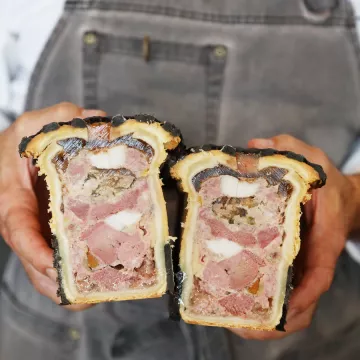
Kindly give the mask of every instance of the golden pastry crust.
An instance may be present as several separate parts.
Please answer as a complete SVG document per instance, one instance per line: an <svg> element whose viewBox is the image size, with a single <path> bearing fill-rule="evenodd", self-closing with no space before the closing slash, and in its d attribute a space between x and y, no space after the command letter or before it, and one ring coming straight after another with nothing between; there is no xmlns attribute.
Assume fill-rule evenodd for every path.
<svg viewBox="0 0 360 360"><path fill-rule="evenodd" d="M166 208L161 187L162 183L159 177L159 168L167 157L167 150L171 150L177 147L181 141L181 134L175 127L169 124L158 122L155 118L145 115L139 115L132 117L117 116L113 117L95 117L84 119L74 119L67 123L52 123L47 125L35 135L24 138L19 146L20 156L36 158L40 174L44 174L50 195L49 210L52 214L50 225L53 235L54 265L58 272L59 294L63 304L80 304L159 297L166 293L167 283L164 256L164 247L168 242L169 238ZM75 287L71 276L69 255L67 249L67 241L63 234L62 221L62 214L60 210L61 196L61 184L52 158L63 149L57 141L73 138L83 139L86 143L89 139L89 129L103 125L107 132L109 141L128 135L149 145L154 151L148 174L149 182L157 204L154 211L161 224L158 228L158 232L154 249L157 261L157 281L155 285L148 288L139 290L133 289L115 292L81 294Z"/></svg>
<svg viewBox="0 0 360 360"><path fill-rule="evenodd" d="M194 150L190 150L188 154L172 166L171 171L172 177L177 180L182 191L187 193L187 202L182 237L181 235L180 268L184 275L180 305L180 312L183 320L189 323L201 325L239 328L240 327L261 330L273 330L283 320L283 306L287 299L289 290L288 275L288 270L291 266L300 248L300 227L301 205L311 198L311 189L323 186L326 181L326 176L320 166L310 163L301 156L292 153L280 152L270 149L264 150L225 148L213 147L205 150L198 148ZM276 307L275 316L267 322L259 323L233 316L226 317L206 316L195 314L190 311L188 306L189 296L193 283L192 259L194 236L194 230L201 202L200 196L193 182L194 177L203 171L216 168L221 166L234 172L239 172L237 159L239 155L249 155L256 158L257 167L256 172L271 167L283 168L287 170L286 180L290 182L296 189L290 197L286 212L286 235L282 250L282 265L283 273L278 281L281 285L281 293Z"/></svg>

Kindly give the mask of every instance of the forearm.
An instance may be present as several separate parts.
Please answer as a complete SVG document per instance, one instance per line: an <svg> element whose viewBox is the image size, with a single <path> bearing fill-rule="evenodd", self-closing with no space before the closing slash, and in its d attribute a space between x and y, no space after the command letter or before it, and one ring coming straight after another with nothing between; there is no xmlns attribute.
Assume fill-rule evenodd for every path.
<svg viewBox="0 0 360 360"><path fill-rule="evenodd" d="M360 235L360 173L356 174L346 176L350 181L351 185L350 194L350 199L351 203L349 216L350 223L349 230L350 234L355 234ZM360 242L360 237L358 237L358 238Z"/></svg>

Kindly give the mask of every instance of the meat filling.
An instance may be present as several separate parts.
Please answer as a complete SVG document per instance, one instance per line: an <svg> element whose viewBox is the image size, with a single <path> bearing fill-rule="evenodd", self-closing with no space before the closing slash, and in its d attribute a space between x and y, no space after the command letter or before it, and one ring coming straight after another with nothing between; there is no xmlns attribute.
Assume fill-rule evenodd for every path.
<svg viewBox="0 0 360 360"><path fill-rule="evenodd" d="M271 315L272 300L275 296L276 286L276 277L281 256L281 249L284 232L283 224L286 205L292 190L292 185L281 178L287 173L285 169L270 169L262 170L262 176L235 177L230 175L221 175L204 179L201 183L199 191L201 202L196 226L193 262L194 283L190 295L189 310L198 315L236 316L263 321ZM272 173L277 176L269 177Z"/></svg>
<svg viewBox="0 0 360 360"><path fill-rule="evenodd" d="M83 147L75 152L58 153L54 159L62 184L62 207L65 234L69 244L73 278L79 293L117 291L125 289L150 287L156 283L156 270L152 240L154 217L153 205L147 178L151 158L141 150L122 144L116 144L106 148Z"/></svg>

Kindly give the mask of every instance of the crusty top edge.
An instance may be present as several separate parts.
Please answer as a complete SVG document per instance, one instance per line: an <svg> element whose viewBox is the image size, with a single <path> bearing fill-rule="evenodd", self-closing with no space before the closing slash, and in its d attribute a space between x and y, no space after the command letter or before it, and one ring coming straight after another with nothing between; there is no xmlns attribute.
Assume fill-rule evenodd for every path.
<svg viewBox="0 0 360 360"><path fill-rule="evenodd" d="M302 155L295 153L291 151L281 151L270 148L263 149L251 148L246 148L236 147L229 145L223 145L205 144L205 145L188 148L186 151L182 151L181 155L174 159L173 157L172 161L171 166L173 166L178 162L184 159L188 155L205 151L217 150L221 151L226 154L235 157L237 153L258 155L259 157L263 157L277 155L282 155L290 159L305 163L311 167L317 172L318 176L318 180L310 184L312 188L320 188L326 184L327 177L321 165L313 163L309 161Z"/></svg>
<svg viewBox="0 0 360 360"><path fill-rule="evenodd" d="M39 131L35 134L27 137L24 137L21 141L18 148L20 155L24 155L31 140L41 133L45 134L54 131L58 130L61 126L65 125L69 125L75 128L86 128L86 126L96 123L111 123L111 127L116 127L121 125L128 120L135 120L141 123L148 123L146 124L159 123L164 130L174 137L180 137L182 140L182 136L180 130L174 125L168 122L162 122L158 120L154 117L150 115L144 114L137 114L139 115L129 116L119 115L102 117L98 116L89 117L84 119L79 118L75 118L70 121L66 122L54 122L47 124Z"/></svg>

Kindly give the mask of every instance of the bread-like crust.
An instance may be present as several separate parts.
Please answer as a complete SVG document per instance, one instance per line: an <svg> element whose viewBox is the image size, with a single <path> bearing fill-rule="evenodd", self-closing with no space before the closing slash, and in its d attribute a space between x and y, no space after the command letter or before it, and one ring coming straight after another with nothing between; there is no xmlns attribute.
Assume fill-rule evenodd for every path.
<svg viewBox="0 0 360 360"><path fill-rule="evenodd" d="M167 250L169 238L165 203L161 189L161 181L159 177L159 169L167 157L167 150L171 150L177 147L181 141L181 135L178 129L168 123L161 123L152 116L144 115L137 115L129 117L119 115L112 117L92 117L84 119L77 119L64 123L51 123L43 127L37 134L23 138L19 146L20 156L31 157L37 160L37 165L40 169L39 174L46 174L46 180L50 195L49 211L54 215L49 224L53 234L52 245L54 252L54 266L58 272L58 281L59 285L58 294L63 305L81 303L94 303L108 301L131 300L145 298L160 297L165 293L167 283L166 274L172 273L172 269L165 269L165 261L164 268L160 275L162 280L161 284L155 289L149 291L109 293L97 296L82 296L74 293L70 289L70 283L67 279L66 267L63 261L66 252L59 239L57 228L57 210L56 205L58 195L60 191L53 166L48 162L61 148L56 142L69 138L78 138L88 141L88 128L93 125L110 124L109 141L127 135L146 142L154 149L155 153L149 171L153 178L152 183L158 202L158 210L161 214L161 234L159 238L164 239L162 246L155 246L159 256L164 257L164 246Z"/></svg>
<svg viewBox="0 0 360 360"><path fill-rule="evenodd" d="M191 234L190 227L191 221L195 221L199 197L192 181L194 176L203 170L223 166L234 171L238 172L236 154L247 155L252 155L258 158L258 171L270 167L276 167L285 168L289 171L288 178L298 185L298 199L294 199L294 203L304 203L310 199L310 190L324 185L326 181L326 176L321 166L308 162L304 157L290 152L278 151L271 149L241 149L228 146L220 146L207 145L207 146L191 149L172 165L171 176L178 180L180 189L188 195L185 215L183 233L181 238L180 267L183 274L179 297L180 312L184 321L189 323L210 326L243 327L260 330L284 330L285 319L288 300L291 288L292 272L292 264L300 248L300 223L301 211L300 206L293 206L293 213L291 214L294 236L291 240L284 241L283 252L284 263L288 270L281 280L283 291L283 304L277 305L283 309L276 319L277 323L258 325L241 323L237 323L233 320L229 321L225 318L213 320L208 317L201 318L186 311L185 299L181 298L188 281L192 281L191 265L186 258L187 246L191 246Z"/></svg>
<svg viewBox="0 0 360 360"><path fill-rule="evenodd" d="M24 137L19 145L19 152L21 156L37 158L50 142L71 137L78 137L87 140L87 126L96 123L111 123L112 128L110 134L111 139L115 138L131 131L135 129L147 129L158 136L164 145L165 149L171 150L177 147L181 141L181 133L175 126L167 122L162 123L155 118L149 115L142 115L126 116L119 115L111 117L100 117L96 116L84 119L76 118L68 122L57 123L55 122L47 124L37 133L28 137Z"/></svg>
<svg viewBox="0 0 360 360"><path fill-rule="evenodd" d="M317 188L325 185L327 177L323 169L320 165L312 163L303 156L290 151L280 151L273 149L248 149L230 146L230 145L219 146L213 145L205 145L200 147L193 147L183 152L181 156L173 160L172 169L171 171L174 178L181 181L181 167L187 166L188 162L182 163L185 157L188 159L195 158L193 159L200 159L194 156L199 153L209 153L214 155L218 155L223 159L229 161L232 166L229 166L237 171L235 155L239 153L248 155L252 154L258 156L259 158L266 157L272 157L276 159L283 159L279 161L286 161L293 160L290 162L296 166L303 166L308 173L306 176L309 180L311 188ZM271 158L266 160L271 162Z"/></svg>

